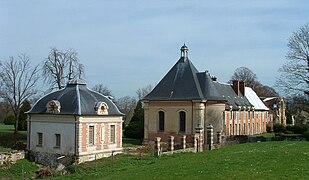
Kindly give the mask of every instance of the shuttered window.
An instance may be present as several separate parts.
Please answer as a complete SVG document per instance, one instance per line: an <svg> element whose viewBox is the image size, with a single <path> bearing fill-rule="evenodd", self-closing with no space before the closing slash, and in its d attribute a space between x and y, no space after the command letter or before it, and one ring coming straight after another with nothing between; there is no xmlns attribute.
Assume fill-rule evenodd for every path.
<svg viewBox="0 0 309 180"><path fill-rule="evenodd" d="M43 144L43 133L37 133L38 135L38 142L37 146L42 146Z"/></svg>
<svg viewBox="0 0 309 180"><path fill-rule="evenodd" d="M94 126L89 126L89 138L88 136L89 140L88 143L89 141L89 145L94 145Z"/></svg>
<svg viewBox="0 0 309 180"><path fill-rule="evenodd" d="M115 125L111 125L110 128L110 143L115 143Z"/></svg>
<svg viewBox="0 0 309 180"><path fill-rule="evenodd" d="M55 146L56 147L60 148L61 144L61 135L59 134L55 134L56 141Z"/></svg>

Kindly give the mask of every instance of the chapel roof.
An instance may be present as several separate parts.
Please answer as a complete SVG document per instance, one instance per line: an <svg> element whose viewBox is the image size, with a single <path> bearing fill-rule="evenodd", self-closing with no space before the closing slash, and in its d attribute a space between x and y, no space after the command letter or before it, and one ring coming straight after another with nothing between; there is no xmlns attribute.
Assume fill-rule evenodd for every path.
<svg viewBox="0 0 309 180"><path fill-rule="evenodd" d="M49 114L46 105L51 101L55 101L60 104L61 107L59 112L57 114L83 115L98 115L98 114L95 108L98 103L105 103L108 108L108 115L114 116L123 115L119 110L117 106L108 97L87 88L85 81L79 79L75 79L68 82L65 88L59 90L48 94L43 97L37 101L31 109L31 110L26 113L31 114Z"/></svg>
<svg viewBox="0 0 309 180"><path fill-rule="evenodd" d="M218 92L210 76L207 72L199 72L188 58L188 49L185 45L181 47L181 57L163 78L158 84L143 100L158 100L167 101L172 100L176 101L187 100L198 100L221 101L226 101Z"/></svg>

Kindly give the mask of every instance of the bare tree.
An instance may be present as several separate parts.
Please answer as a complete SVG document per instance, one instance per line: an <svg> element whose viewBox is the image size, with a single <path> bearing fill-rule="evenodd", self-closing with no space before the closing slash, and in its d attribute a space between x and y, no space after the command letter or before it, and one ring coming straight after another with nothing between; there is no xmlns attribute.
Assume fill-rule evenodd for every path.
<svg viewBox="0 0 309 180"><path fill-rule="evenodd" d="M122 112L126 115L124 121L124 122L127 126L129 123L129 122L133 116L134 110L136 106L137 102L137 101L134 97L126 96L124 97L122 97L116 100L116 103L120 110Z"/></svg>
<svg viewBox="0 0 309 180"><path fill-rule="evenodd" d="M60 89L64 87L66 82L69 80L76 78L81 78L84 74L84 67L79 61L77 57L77 53L76 51L71 49L64 51L54 48L53 47L50 51L48 56L44 62L43 69L43 75L45 79L46 83L50 84L50 88L51 90L55 88Z"/></svg>
<svg viewBox="0 0 309 180"><path fill-rule="evenodd" d="M111 96L112 98L113 94L112 96L112 92L109 88L108 90L108 87L103 85L104 84L97 84L91 89L102 94L106 96Z"/></svg>
<svg viewBox="0 0 309 180"><path fill-rule="evenodd" d="M286 57L287 61L279 70L281 75L276 84L283 89L285 93L290 94L297 94L300 92L309 95L309 24L305 24L305 25L301 27L298 31L294 32L290 38L287 45L288 47L288 51Z"/></svg>
<svg viewBox="0 0 309 180"><path fill-rule="evenodd" d="M29 98L36 93L35 86L39 78L38 73L38 65L32 68L31 66L29 57L23 54L19 56L19 60L16 60L12 57L10 57L10 60L6 62L1 66L0 71L0 80L2 81L1 92L1 96L8 101L10 105L16 120L15 125L15 133L19 132L18 131L18 123L20 116L20 109L24 101Z"/></svg>
<svg viewBox="0 0 309 180"><path fill-rule="evenodd" d="M136 91L136 93L138 97L139 100L143 99L146 95L150 93L152 90L153 89L151 84L147 85L146 87L140 88Z"/></svg>
<svg viewBox="0 0 309 180"><path fill-rule="evenodd" d="M257 79L257 78L256 74L252 72L249 68L245 67L240 67L235 70L233 75L231 76L231 80L229 81L230 83L234 80L240 80L245 82L247 84L245 85L254 89L256 85Z"/></svg>
<svg viewBox="0 0 309 180"><path fill-rule="evenodd" d="M270 87L266 85L261 84L260 82L256 82L256 85L254 90L260 98L261 97L275 97L279 96L279 95L274 88Z"/></svg>

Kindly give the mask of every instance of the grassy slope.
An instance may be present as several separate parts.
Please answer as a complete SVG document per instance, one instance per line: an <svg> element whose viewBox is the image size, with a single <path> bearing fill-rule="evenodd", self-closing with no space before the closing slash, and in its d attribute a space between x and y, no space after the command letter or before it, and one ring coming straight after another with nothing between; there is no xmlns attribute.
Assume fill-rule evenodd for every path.
<svg viewBox="0 0 309 180"><path fill-rule="evenodd" d="M266 142L264 143L252 143L233 146L228 147L217 150L194 154L192 153L180 154L176 154L168 156L164 156L158 159L152 157L146 156L140 160L138 157L121 155L115 157L114 169L111 164L111 158L102 159L96 162L85 163L76 167L80 173L59 177L59 179L91 179L95 178L100 179L190 179L200 179L202 178L213 179L290 179L294 178L301 179L309 179L309 142Z"/></svg>
<svg viewBox="0 0 309 180"><path fill-rule="evenodd" d="M4 125L0 124L0 151L4 151L12 149L23 149L25 146L26 141L27 137L27 131L20 131L16 134L14 134L14 126L12 125Z"/></svg>

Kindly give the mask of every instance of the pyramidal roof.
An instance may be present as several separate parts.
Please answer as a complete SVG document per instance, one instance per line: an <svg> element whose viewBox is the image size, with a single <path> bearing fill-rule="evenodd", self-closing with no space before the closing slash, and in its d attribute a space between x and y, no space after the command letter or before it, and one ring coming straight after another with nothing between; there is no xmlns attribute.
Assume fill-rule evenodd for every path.
<svg viewBox="0 0 309 180"><path fill-rule="evenodd" d="M158 84L143 100L201 100L222 101L226 101L219 93L216 88L210 76L207 72L199 72L188 58L188 49L185 45L181 47L181 57L163 78Z"/></svg>

